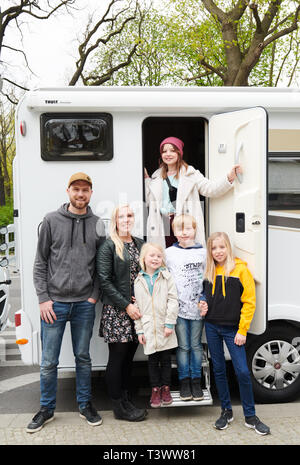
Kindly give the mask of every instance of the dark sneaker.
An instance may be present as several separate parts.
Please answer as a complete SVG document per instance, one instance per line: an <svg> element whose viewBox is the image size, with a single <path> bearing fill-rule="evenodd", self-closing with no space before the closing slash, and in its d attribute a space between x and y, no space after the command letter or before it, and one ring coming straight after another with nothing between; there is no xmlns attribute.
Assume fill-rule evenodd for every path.
<svg viewBox="0 0 300 465"><path fill-rule="evenodd" d="M204 397L203 390L202 392L201 385L201 379L199 378L193 378L191 382L191 386L192 396L193 400L198 401L202 400Z"/></svg>
<svg viewBox="0 0 300 465"><path fill-rule="evenodd" d="M255 430L257 434L264 435L270 434L270 428L266 425L260 421L260 420L257 416L253 416L251 417L245 417L245 426L246 426Z"/></svg>
<svg viewBox="0 0 300 465"><path fill-rule="evenodd" d="M28 425L26 431L29 433L34 433L41 430L45 424L53 420L54 418L54 412L51 410L49 410L45 407L41 407L41 410L34 416L32 420Z"/></svg>
<svg viewBox="0 0 300 465"><path fill-rule="evenodd" d="M80 414L79 412L80 417L86 419L87 423L92 426L97 426L102 424L102 419L101 417L91 403L92 402L88 402L85 408L83 408L79 409Z"/></svg>
<svg viewBox="0 0 300 465"><path fill-rule="evenodd" d="M161 389L161 397L162 405L168 405L172 404L173 400L172 396L170 392L170 387L166 385L163 385Z"/></svg>
<svg viewBox="0 0 300 465"><path fill-rule="evenodd" d="M221 430L222 430L227 428L229 423L231 423L233 420L233 414L232 410L228 409L222 409L221 414L221 415L217 420L214 425L216 429Z"/></svg>
<svg viewBox="0 0 300 465"><path fill-rule="evenodd" d="M180 381L180 399L184 401L187 401L192 399L192 394L190 384L190 378L185 378L181 380Z"/></svg>
<svg viewBox="0 0 300 465"><path fill-rule="evenodd" d="M132 413L138 418L144 416L144 417L148 415L148 413L146 409L142 409L135 406L132 401L131 395L128 390L123 390L122 393L122 403L125 409Z"/></svg>

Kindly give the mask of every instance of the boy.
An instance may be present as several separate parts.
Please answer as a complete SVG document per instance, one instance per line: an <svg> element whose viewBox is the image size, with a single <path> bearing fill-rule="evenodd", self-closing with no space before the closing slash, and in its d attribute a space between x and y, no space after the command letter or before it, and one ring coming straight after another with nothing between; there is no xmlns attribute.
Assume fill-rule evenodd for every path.
<svg viewBox="0 0 300 465"><path fill-rule="evenodd" d="M203 323L198 305L200 300L205 300L203 293L203 278L205 269L206 255L206 251L201 244L195 243L196 229L196 221L194 217L187 214L175 216L172 227L175 235L178 241L170 247L166 249L166 264L175 281L178 295L179 311L176 327L176 332L178 340L178 346L176 354L177 360L178 373L180 384L180 398L185 401L192 399L198 401L203 399L203 393L201 387L201 373L203 348L201 342Z"/></svg>

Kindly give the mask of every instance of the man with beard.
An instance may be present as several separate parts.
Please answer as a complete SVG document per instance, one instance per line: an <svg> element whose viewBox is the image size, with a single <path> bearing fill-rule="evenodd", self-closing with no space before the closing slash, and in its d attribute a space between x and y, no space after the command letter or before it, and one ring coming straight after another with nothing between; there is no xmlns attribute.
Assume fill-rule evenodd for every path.
<svg viewBox="0 0 300 465"><path fill-rule="evenodd" d="M57 379L57 369L62 340L67 320L70 322L73 349L76 365L76 394L80 415L92 426L100 425L102 421L101 417L91 403L91 361L89 350L95 315L95 305L99 295L99 287L97 275L95 269L95 259L97 248L105 238L104 225L101 219L94 215L89 205L92 192L92 180L86 173L75 173L69 180L67 191L70 202L63 205L56 211L47 214L43 220L39 235L36 256L34 264L34 283L39 302L41 322L42 359L40 373L40 386L41 392L40 409L29 424L26 431L32 433L38 431L48 422L53 420L56 403Z"/></svg>

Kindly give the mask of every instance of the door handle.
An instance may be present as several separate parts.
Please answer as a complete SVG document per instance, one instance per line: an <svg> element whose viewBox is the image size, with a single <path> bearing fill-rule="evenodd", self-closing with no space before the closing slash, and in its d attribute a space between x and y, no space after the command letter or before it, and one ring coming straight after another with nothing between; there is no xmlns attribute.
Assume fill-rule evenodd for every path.
<svg viewBox="0 0 300 465"><path fill-rule="evenodd" d="M240 162L240 151L242 150L243 146L243 142L241 142L236 151L235 156L235 164L239 164ZM241 173L236 173L237 178L240 184L243 182L243 177Z"/></svg>

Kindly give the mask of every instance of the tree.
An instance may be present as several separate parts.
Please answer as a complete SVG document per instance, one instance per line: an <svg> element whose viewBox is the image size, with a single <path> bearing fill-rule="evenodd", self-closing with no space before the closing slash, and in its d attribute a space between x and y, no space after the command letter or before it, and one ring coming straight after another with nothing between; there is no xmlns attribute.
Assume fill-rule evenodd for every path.
<svg viewBox="0 0 300 465"><path fill-rule="evenodd" d="M188 31L189 40L193 42L193 58L198 67L198 71L189 77L189 81L198 81L204 78L213 78L219 85L234 86L249 86L249 79L256 66L266 58L269 62L269 83L274 83L273 75L274 71L275 57L284 60L285 53L282 47L279 54L279 48L290 40L293 47L295 62L298 62L299 43L297 34L300 18L300 1L272 0L266 1L258 0L252 3L247 0L221 0L217 1L209 0L196 1L177 1L177 9L191 15L191 8L198 8L197 23L193 17L191 27ZM259 71L266 71L266 66Z"/></svg>
<svg viewBox="0 0 300 465"><path fill-rule="evenodd" d="M0 205L4 205L7 199L10 199L11 195L12 177L12 164L15 153L14 121L14 108L7 104L1 102L0 105Z"/></svg>
<svg viewBox="0 0 300 465"><path fill-rule="evenodd" d="M5 35L9 28L12 27L19 31L22 35L22 24L21 19L27 16L33 18L41 20L46 20L63 8L64 8L68 11L74 4L76 0L15 0L3 2L2 0L2 9L0 9L0 56L1 64L4 65L2 57L3 49L7 49L14 53L22 54L26 63L27 67L29 67L26 56L26 53L20 48L13 46L5 41ZM17 82L8 76L7 70L2 74L2 81L7 82L10 86L17 87L23 90L28 90L24 85ZM11 93L1 92L13 103L17 103L13 98ZM3 6L5 2L7 6Z"/></svg>
<svg viewBox="0 0 300 465"><path fill-rule="evenodd" d="M91 16L78 48L78 53L79 57L76 63L76 69L72 77L69 82L69 86L73 86L81 79L84 85L98 86L103 84L107 81L119 70L129 65L136 51L139 41L138 37L130 41L127 53L118 60L109 60L106 53L107 49L117 51L111 47L117 37L123 34L130 23L136 20L139 25L143 20L143 16L141 13L138 0L110 0L105 11L100 18L96 20ZM91 64L96 55L102 55L107 57L102 61L102 66L91 71L87 69ZM98 13L93 16L98 16Z"/></svg>

